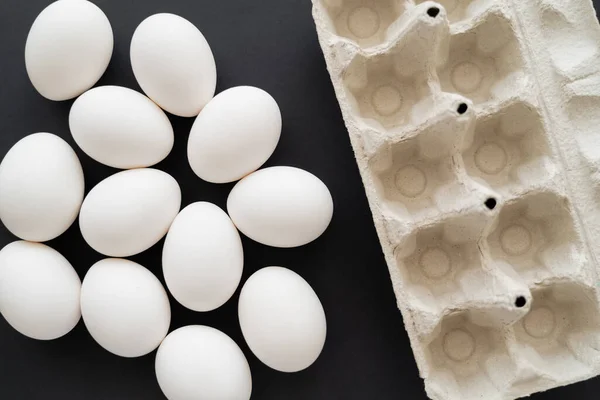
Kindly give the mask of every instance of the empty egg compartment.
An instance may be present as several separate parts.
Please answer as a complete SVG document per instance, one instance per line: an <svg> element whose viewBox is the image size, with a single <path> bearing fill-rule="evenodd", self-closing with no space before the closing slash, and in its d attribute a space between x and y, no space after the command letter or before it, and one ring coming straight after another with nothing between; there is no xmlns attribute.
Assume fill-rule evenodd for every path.
<svg viewBox="0 0 600 400"><path fill-rule="evenodd" d="M388 150L375 156L371 161L374 187L386 210L400 219L420 219L433 216L439 213L436 198L444 197L444 193L451 191L456 182L456 169L451 156L435 161L427 160L420 155L417 144L413 143L401 143L393 146Z"/></svg>
<svg viewBox="0 0 600 400"><path fill-rule="evenodd" d="M352 108L352 118L360 119L363 123L377 130L391 130L422 120L431 115L431 111L436 84L430 70L436 64L437 50L443 38L447 37L448 26L443 18L432 18L426 14L426 7L422 9L413 9L406 24L406 34L402 36L387 49L373 53L358 52L344 70L342 78L346 97Z"/></svg>
<svg viewBox="0 0 600 400"><path fill-rule="evenodd" d="M469 30L452 35L449 40L447 50L443 54L441 66L437 68L442 91L457 93L469 98L477 105L481 105L491 102L500 102L504 99L512 97L514 93L528 84L526 76L523 71L524 65L520 47L515 35L515 30L510 19L498 8L491 8L489 12L484 13L480 20Z"/></svg>
<svg viewBox="0 0 600 400"><path fill-rule="evenodd" d="M386 210L397 218L404 219L420 219L433 216L460 206L457 195L468 190L459 180L459 164L456 158L462 147L463 138L472 127L473 115L466 104L457 99L453 102L449 99L444 112L435 119L428 122L426 127L422 127L402 137L390 139L377 149L368 162L369 169L375 192ZM464 113L458 113L457 109Z"/></svg>
<svg viewBox="0 0 600 400"><path fill-rule="evenodd" d="M427 314L426 319L434 320L449 310L468 308L477 309L483 313L476 319L482 325L499 327L519 319L523 313L520 309L527 305L527 300L530 296L527 286L515 275L504 274L496 268L496 264L484 256L481 241L487 226L493 223L496 213L483 204L459 215L453 215L426 225L422 224L399 242L394 251L395 265L403 282L403 294L421 314ZM434 327L426 327L427 323L418 322L421 334L425 334ZM525 303L518 304L517 299L525 299ZM494 314L486 318L487 313Z"/></svg>
<svg viewBox="0 0 600 400"><path fill-rule="evenodd" d="M506 399L505 393L509 382L514 376L516 372L516 365L509 352L505 338L507 330L481 326L474 322L469 311L460 311L446 316L438 326L432 340L421 343L425 350L427 365L423 374L425 379L427 393L431 399L495 400Z"/></svg>
<svg viewBox="0 0 600 400"><path fill-rule="evenodd" d="M478 287L468 287L474 277L483 276L482 265L480 255L476 241L467 241L463 243L456 243L445 234L444 222L419 229L399 245L395 250L396 263L405 283L404 288L408 297L414 298L416 302L421 303L421 308L428 309L433 314L458 303L463 303L469 298L474 297L474 293L468 293L478 290Z"/></svg>
<svg viewBox="0 0 600 400"><path fill-rule="evenodd" d="M536 108L530 103L518 100L504 103L492 114L478 115L471 144L463 153L463 160L466 171L473 178L488 185L500 193L507 196L522 192L526 188L537 186L554 178L559 170L553 161L553 155L549 145L542 120Z"/></svg>
<svg viewBox="0 0 600 400"><path fill-rule="evenodd" d="M496 0L437 0L436 2L440 4L445 10L450 23L456 23L474 18L479 15L496 2ZM417 0L415 4L420 4L428 0Z"/></svg>
<svg viewBox="0 0 600 400"><path fill-rule="evenodd" d="M575 282L562 280L555 282L547 286L534 288L532 292L533 299L530 311L514 326L515 346L512 351L522 367L532 372L528 378L516 383L520 391L527 393L568 381L583 379L593 375L600 365L600 314L595 289Z"/></svg>
<svg viewBox="0 0 600 400"><path fill-rule="evenodd" d="M328 19L328 26L332 33L352 41L361 47L366 48L378 45L388 40L388 29L392 23L401 17L409 4L409 0L319 0L327 13Z"/></svg>
<svg viewBox="0 0 600 400"><path fill-rule="evenodd" d="M416 8L412 0L317 0L325 11L326 18L322 21L329 32L351 42L363 49L368 49L393 42L409 21L412 16L421 14L433 19L437 18L443 19L441 14L446 11L433 1L418 2L423 3Z"/></svg>
<svg viewBox="0 0 600 400"><path fill-rule="evenodd" d="M360 55L352 61L345 74L345 86L352 106L354 110L354 115L360 117L364 123L375 129L384 130L407 124L411 121L413 109L416 104L431 96L431 92L425 73L411 77L403 77L396 74L393 57L385 55L368 58Z"/></svg>
<svg viewBox="0 0 600 400"><path fill-rule="evenodd" d="M514 269L529 286L553 277L579 277L588 265L581 238L574 224L574 211L567 198L553 191L547 189L528 192L519 197L506 202L500 212L495 228L486 239L492 259L505 263Z"/></svg>

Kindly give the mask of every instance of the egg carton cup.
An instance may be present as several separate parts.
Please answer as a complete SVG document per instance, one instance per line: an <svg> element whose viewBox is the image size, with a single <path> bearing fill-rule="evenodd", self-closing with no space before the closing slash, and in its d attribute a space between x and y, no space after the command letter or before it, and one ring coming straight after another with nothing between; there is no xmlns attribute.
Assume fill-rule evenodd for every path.
<svg viewBox="0 0 600 400"><path fill-rule="evenodd" d="M598 275L600 254L600 36L600 29L590 0L447 0L438 2L403 0L313 0L313 13L320 42L354 150L397 299L428 396L434 400L513 399L600 375L600 312Z"/></svg>

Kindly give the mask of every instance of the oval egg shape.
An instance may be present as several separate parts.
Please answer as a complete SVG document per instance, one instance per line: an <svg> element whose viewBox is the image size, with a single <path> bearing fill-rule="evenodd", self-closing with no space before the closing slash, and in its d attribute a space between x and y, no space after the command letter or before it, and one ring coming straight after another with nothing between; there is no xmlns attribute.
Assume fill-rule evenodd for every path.
<svg viewBox="0 0 600 400"><path fill-rule="evenodd" d="M180 207L181 201L181 192L178 184L173 177L162 171L149 168L121 171L102 181L89 192L82 205L79 218L81 232L86 242L95 250L106 255L116 257L125 257L140 253L158 242L167 232Z"/></svg>
<svg viewBox="0 0 600 400"><path fill-rule="evenodd" d="M230 193L227 202L227 210L236 227L249 238L266 245L283 248L301 246L314 240L322 234L330 223L333 212L333 203L330 192L322 181L309 172L293 167L278 166L263 169L249 175L236 184Z"/></svg>
<svg viewBox="0 0 600 400"><path fill-rule="evenodd" d="M245 283L240 293L238 313L242 333L249 347L256 357L269 367L282 372L297 372L310 366L319 356L324 346L326 335L326 319L322 304L311 286L300 276L291 270L280 267L266 267L254 273Z"/></svg>
<svg viewBox="0 0 600 400"><path fill-rule="evenodd" d="M59 137L49 133L35 133L27 136L16 143L9 151L0 164L0 219L7 229L20 238L29 241L42 242L55 238L67 230L77 217L84 195L84 175L79 159L69 144Z"/></svg>
<svg viewBox="0 0 600 400"><path fill-rule="evenodd" d="M175 299L184 306L195 311L209 311L220 307L232 296L239 284L243 269L243 250L241 240L237 230L225 212L215 205L207 202L196 202L186 207L177 215L168 232L163 249L162 264L166 285Z"/></svg>
<svg viewBox="0 0 600 400"><path fill-rule="evenodd" d="M9 324L20 333L31 338L42 340L49 340L58 338L70 332L76 325L80 318L80 295L81 281L70 263L57 251L43 244L23 241L17 241L9 244L0 251L0 312Z"/></svg>
<svg viewBox="0 0 600 400"><path fill-rule="evenodd" d="M275 100L266 92L258 88L247 86L240 86L223 91L213 98L200 113L192 127L188 142L188 160L193 171L202 179L214 183L223 183L236 181L257 169L266 162L276 148L281 132L282 122L280 110Z"/></svg>
<svg viewBox="0 0 600 400"><path fill-rule="evenodd" d="M167 294L160 282L149 270L134 262L123 259L104 259L94 264L85 275L81 289L81 312L86 328L95 341L111 353L124 357L138 357L149 353L158 347L167 334L171 316L170 306Z"/></svg>
<svg viewBox="0 0 600 400"><path fill-rule="evenodd" d="M207 326L191 325L174 330L164 339L157 352L155 362L155 371L158 383L167 400L179 400L202 399L210 400L217 399L246 400L250 399L252 390L252 380L249 365L241 349L230 337L218 330Z"/></svg>
<svg viewBox="0 0 600 400"><path fill-rule="evenodd" d="M25 62L28 75L34 87L40 94L48 99L58 101L67 100L76 97L90 88L101 78L111 59L114 44L111 26L105 14L94 4L88 1L76 0L59 0L49 5L38 15L29 32L25 48Z"/></svg>
<svg viewBox="0 0 600 400"><path fill-rule="evenodd" d="M172 149L174 140L173 128L167 116L157 105L145 96L131 89L115 86L102 86L87 91L76 100L71 108L69 116L69 126L75 142L88 156L101 163L115 168L126 169L152 166L165 158Z"/></svg>
<svg viewBox="0 0 600 400"><path fill-rule="evenodd" d="M216 86L216 65L210 46L200 31L188 20L174 14L162 13L147 17L136 29L131 42L130 55L133 71L138 83L146 95L165 110L177 116L188 117L197 116L201 110L213 97Z"/></svg>

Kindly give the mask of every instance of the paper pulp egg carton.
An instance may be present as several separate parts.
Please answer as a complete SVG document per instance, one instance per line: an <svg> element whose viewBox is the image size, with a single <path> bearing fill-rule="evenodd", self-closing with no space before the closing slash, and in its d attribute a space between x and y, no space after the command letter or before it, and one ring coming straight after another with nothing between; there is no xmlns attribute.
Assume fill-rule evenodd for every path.
<svg viewBox="0 0 600 400"><path fill-rule="evenodd" d="M313 0L313 14L324 55L351 139L397 299L428 396L436 400L513 399L600 375L600 303L598 279L600 254L600 29L590 0L446 0L441 2L402 0Z"/></svg>

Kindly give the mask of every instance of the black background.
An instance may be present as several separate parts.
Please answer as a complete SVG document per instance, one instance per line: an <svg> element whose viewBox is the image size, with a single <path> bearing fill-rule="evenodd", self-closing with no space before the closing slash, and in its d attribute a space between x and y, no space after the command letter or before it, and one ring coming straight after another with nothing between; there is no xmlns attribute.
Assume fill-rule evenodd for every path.
<svg viewBox="0 0 600 400"><path fill-rule="evenodd" d="M253 377L253 399L426 399L394 295L348 138L317 39L309 0L96 0L111 22L115 38L115 48L109 68L99 83L125 86L139 90L129 63L129 45L134 29L147 16L160 12L171 12L187 18L202 31L212 48L216 60L218 76L217 92L237 85L253 85L268 91L278 102L284 118L280 144L266 165L289 165L303 168L319 176L331 190L335 205L333 221L324 235L309 245L294 249L276 249L262 246L244 237L245 265L243 281L257 269L270 265L281 265L300 273L312 286L320 297L328 319L328 333L326 345L318 361L305 371L293 374L280 373L266 367L252 355L243 340L238 323L236 306L239 291L220 309L207 313L195 313L184 308L172 299L172 329L191 324L206 324L222 330L239 344L249 361ZM105 351L88 335L82 322L65 337L49 342L35 341L18 334L0 317L0 399L164 399L154 376L154 353L137 359L120 358ZM50 0L0 0L0 158L22 137L40 131L52 132L64 138L76 149L84 168L87 193L97 182L117 171L94 162L75 146L68 129L68 114L72 102L51 102L41 97L28 81L24 64L24 45L31 23ZM193 175L186 158L187 137L193 120L170 116L176 135L174 150L157 168L167 171L179 181L183 194L183 206L196 201L211 201L224 208L231 185L211 185ZM66 233L48 244L66 256L82 278L89 267L103 257L86 246L76 222ZM532 396L536 400L565 399L597 399L600 392L600 379L596 379ZM152 270L162 281L160 264L162 242L132 259ZM16 239L0 225L0 248Z"/></svg>

